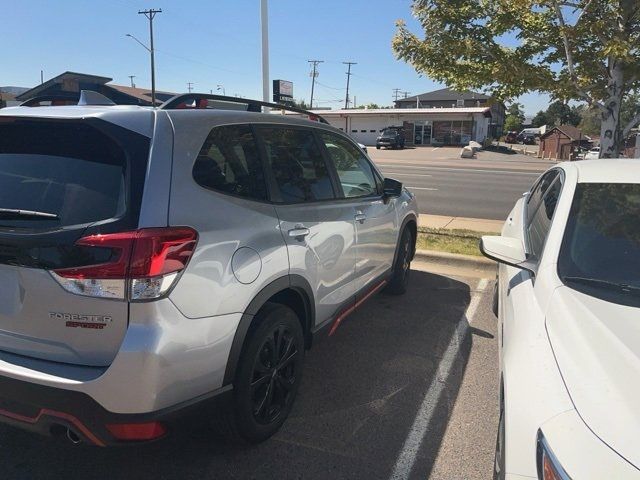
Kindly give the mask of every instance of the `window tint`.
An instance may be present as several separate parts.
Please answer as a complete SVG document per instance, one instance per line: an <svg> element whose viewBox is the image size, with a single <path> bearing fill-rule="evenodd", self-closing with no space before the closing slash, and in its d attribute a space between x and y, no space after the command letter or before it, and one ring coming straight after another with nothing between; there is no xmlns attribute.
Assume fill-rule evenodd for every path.
<svg viewBox="0 0 640 480"><path fill-rule="evenodd" d="M193 168L193 175L196 182L201 186L225 193L258 200L263 200L267 198L263 170L260 162L254 137L248 125L215 127L210 133L201 149Z"/></svg>
<svg viewBox="0 0 640 480"><path fill-rule="evenodd" d="M344 194L346 198L369 196L374 195L378 193L375 178L371 166L361 150L356 146L347 140L337 135L329 133L322 133L321 137L328 151L330 157L335 166Z"/></svg>
<svg viewBox="0 0 640 480"><path fill-rule="evenodd" d="M330 176L327 167L312 131L279 127L261 127L258 131L265 145L267 160L273 174L280 193L281 200L286 203L323 200L335 198Z"/></svg>
<svg viewBox="0 0 640 480"><path fill-rule="evenodd" d="M544 174L538 182L533 188L527 199L527 223L531 223L534 214L544 194L558 174L558 170L553 170Z"/></svg>
<svg viewBox="0 0 640 480"><path fill-rule="evenodd" d="M121 217L127 212L127 186L125 181L127 165L127 153L109 137L87 124L78 123L18 120L0 126L0 208L12 210L25 210L49 214L32 217L4 212L0 221L0 226L13 226L21 228L48 228L86 224Z"/></svg>
<svg viewBox="0 0 640 480"><path fill-rule="evenodd" d="M591 183L577 185L558 261L558 273L564 283L587 294L619 303L638 306L640 302L640 277L638 273L640 260L640 184L617 184Z"/></svg>
<svg viewBox="0 0 640 480"><path fill-rule="evenodd" d="M547 190L538 207L534 212L528 226L529 245L531 250L532 255L536 258L540 258L551 224L553 216L561 190L562 185L560 179L556 177L556 180Z"/></svg>

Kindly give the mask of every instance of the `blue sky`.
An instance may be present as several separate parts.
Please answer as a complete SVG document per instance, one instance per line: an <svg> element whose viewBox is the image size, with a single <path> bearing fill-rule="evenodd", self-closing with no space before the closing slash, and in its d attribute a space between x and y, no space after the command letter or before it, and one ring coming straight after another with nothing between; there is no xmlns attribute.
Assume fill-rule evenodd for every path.
<svg viewBox="0 0 640 480"><path fill-rule="evenodd" d="M208 91L222 84L227 94L261 98L260 29L259 0L104 0L99 2L87 0L21 0L4 9L11 14L2 27L4 43L0 85L32 86L38 83L41 68L46 79L68 70L112 77L114 83L129 85L128 75L136 75L135 85L148 88L150 84L148 52L125 34L130 33L148 43L148 22L137 10L151 7L164 9L154 22L156 57L156 81L158 90L187 91L187 82L193 82L195 91ZM344 61L355 61L350 89L358 104L374 102L383 105L392 104L392 88L399 88L417 95L443 86L418 75L412 67L395 59L390 48L396 19L404 19L415 32L420 30L410 14L411 0L269 0L271 78L291 80L294 84L294 97L309 99L311 82L308 59L324 60L319 69L314 104L336 108L343 106L346 80ZM532 94L519 99L528 115L547 107L547 96Z"/></svg>

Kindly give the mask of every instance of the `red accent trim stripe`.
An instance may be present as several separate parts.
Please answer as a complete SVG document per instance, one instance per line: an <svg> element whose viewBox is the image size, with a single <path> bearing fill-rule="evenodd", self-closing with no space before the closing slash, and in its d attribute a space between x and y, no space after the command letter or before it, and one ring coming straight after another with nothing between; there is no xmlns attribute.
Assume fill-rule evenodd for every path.
<svg viewBox="0 0 640 480"><path fill-rule="evenodd" d="M32 424L36 424L42 416L48 416L62 419L68 422L78 429L84 436L97 446L105 447L105 444L100 440L79 420L75 417L69 414L48 409L41 409L36 417L30 417L22 415L6 410L0 409L0 415L22 422Z"/></svg>
<svg viewBox="0 0 640 480"><path fill-rule="evenodd" d="M369 292L360 299L353 305L347 308L337 316L330 330L328 335L331 336L333 335L338 327L346 317L354 311L360 306L368 299L378 291L387 283L387 280L384 280L372 288Z"/></svg>

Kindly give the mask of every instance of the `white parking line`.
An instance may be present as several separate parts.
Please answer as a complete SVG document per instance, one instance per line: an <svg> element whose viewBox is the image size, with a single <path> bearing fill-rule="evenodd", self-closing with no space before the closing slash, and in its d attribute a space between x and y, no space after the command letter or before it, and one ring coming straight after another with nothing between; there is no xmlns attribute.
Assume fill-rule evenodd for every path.
<svg viewBox="0 0 640 480"><path fill-rule="evenodd" d="M424 438L432 419L435 410L459 352L460 346L477 310L482 294L487 289L488 279L481 279L478 284L465 313L460 319L430 384L407 437L399 454L390 478L391 480L409 479Z"/></svg>
<svg viewBox="0 0 640 480"><path fill-rule="evenodd" d="M431 150L434 151L435 151L441 148L442 147L436 147Z"/></svg>
<svg viewBox="0 0 640 480"><path fill-rule="evenodd" d="M434 191L438 191L438 189L437 188L423 187L411 186L407 186L407 188L412 189L421 190Z"/></svg>
<svg viewBox="0 0 640 480"><path fill-rule="evenodd" d="M431 170L452 171L471 172L486 173L493 173L509 175L523 175L539 177L542 173L540 172L522 172L498 170L494 170L471 168L452 168L432 166L413 166L409 165L387 164L376 164L380 167L386 168L387 167L391 168L412 169L424 169Z"/></svg>

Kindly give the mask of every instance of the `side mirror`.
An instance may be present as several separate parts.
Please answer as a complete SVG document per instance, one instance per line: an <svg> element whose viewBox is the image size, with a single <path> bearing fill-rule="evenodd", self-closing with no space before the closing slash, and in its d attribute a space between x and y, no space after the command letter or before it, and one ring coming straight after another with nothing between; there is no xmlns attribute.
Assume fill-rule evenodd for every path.
<svg viewBox="0 0 640 480"><path fill-rule="evenodd" d="M516 238L500 236L482 236L479 247L482 254L496 262L522 269L528 271L535 276L536 273L536 266L532 261L528 260L521 240Z"/></svg>
<svg viewBox="0 0 640 480"><path fill-rule="evenodd" d="M383 195L387 197L398 197L402 194L402 190L403 186L401 182L390 178L384 178L383 187Z"/></svg>

